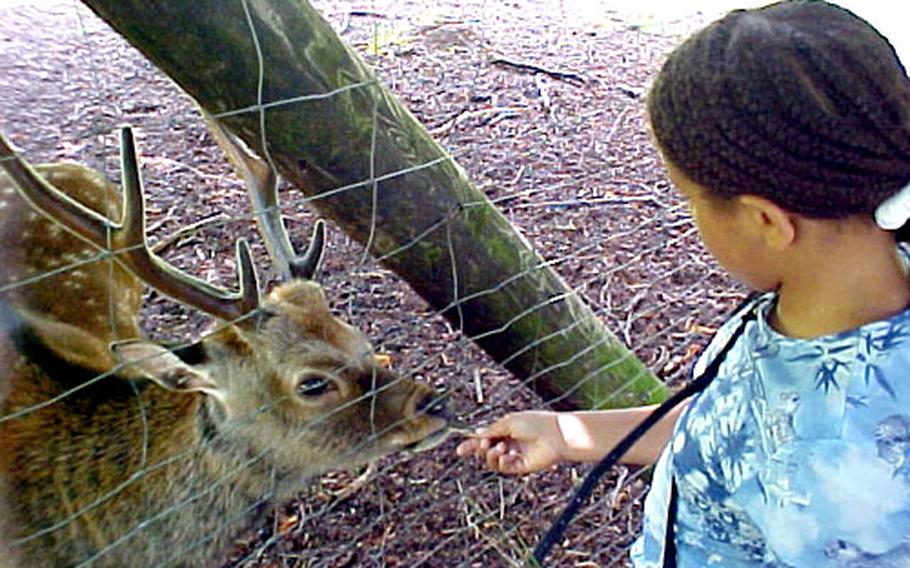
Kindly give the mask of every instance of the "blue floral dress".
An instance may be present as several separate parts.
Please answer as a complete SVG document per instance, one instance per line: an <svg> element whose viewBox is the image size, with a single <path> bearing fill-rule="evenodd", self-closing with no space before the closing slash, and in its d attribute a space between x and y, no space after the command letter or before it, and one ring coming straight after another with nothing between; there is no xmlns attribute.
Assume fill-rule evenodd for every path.
<svg viewBox="0 0 910 568"><path fill-rule="evenodd" d="M631 549L635 567L662 567L672 479L678 495L676 521L674 527L677 567L775 567L910 568L910 311L845 332L809 340L792 339L773 331L767 320L777 297L768 293L738 312L721 329L694 368L697 377L729 342L733 341L709 386L693 400L678 422L672 440L656 465L651 490L645 502L643 535Z"/></svg>

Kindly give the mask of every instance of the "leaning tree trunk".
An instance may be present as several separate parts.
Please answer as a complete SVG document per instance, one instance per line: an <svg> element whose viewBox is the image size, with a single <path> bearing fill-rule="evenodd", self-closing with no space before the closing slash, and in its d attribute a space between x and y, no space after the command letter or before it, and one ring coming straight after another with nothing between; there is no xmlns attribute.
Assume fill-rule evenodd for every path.
<svg viewBox="0 0 910 568"><path fill-rule="evenodd" d="M305 0L83 0L96 13L146 55L208 111L262 155L264 138L268 153L282 175L308 195L320 211L337 222L428 301L500 363L561 409L627 406L664 399L667 389L603 325L467 178L464 172L347 46Z"/></svg>

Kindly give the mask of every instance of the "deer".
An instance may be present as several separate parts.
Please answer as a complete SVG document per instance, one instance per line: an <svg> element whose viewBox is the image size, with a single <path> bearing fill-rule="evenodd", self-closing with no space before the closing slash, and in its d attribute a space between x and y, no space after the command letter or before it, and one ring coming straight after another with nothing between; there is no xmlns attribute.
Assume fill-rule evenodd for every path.
<svg viewBox="0 0 910 568"><path fill-rule="evenodd" d="M210 129L246 182L270 254L283 280L262 297L250 249L244 240L236 241L237 292L226 290L181 271L152 252L146 241L144 197L135 142L129 126L120 130L122 193L95 170L71 162L32 166L0 134L0 164L7 174L0 181L0 290L4 291L0 311L0 532L0 566L103 566L214 565L227 559L231 541L250 529L269 507L290 500L315 476L334 469L356 468L391 452L430 448L448 433L449 416L444 394L419 381L398 376L378 359L364 334L333 314L321 286L312 279L321 262L325 241L324 221L317 221L307 251L296 256L277 208L277 179L272 169L227 130L210 122ZM171 347L144 337L138 321L145 285L215 318L215 326L200 339Z"/></svg>

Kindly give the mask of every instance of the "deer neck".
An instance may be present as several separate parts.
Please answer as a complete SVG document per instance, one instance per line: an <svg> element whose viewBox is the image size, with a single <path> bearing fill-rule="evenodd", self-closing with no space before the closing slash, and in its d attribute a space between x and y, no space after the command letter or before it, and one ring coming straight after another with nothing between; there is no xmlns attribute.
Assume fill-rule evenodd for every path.
<svg viewBox="0 0 910 568"><path fill-rule="evenodd" d="M75 390L52 405L40 406L68 389L49 376L39 363L20 354L10 369L11 388L3 407L3 414L22 412L21 416L0 424L0 433L4 438L3 471L12 472L2 482L4 493L0 498L16 511L18 538L26 538L44 527L63 527L22 544L22 553L36 560L58 559L87 558L101 550L106 550L99 565L127 565L132 557L148 559L149 565L178 558L191 560L187 565L204 565L229 546L230 540L247 528L271 499L272 474L261 464L247 465L251 457L230 451L215 442L215 424L207 423L205 398L200 395L177 396L153 384L111 376L81 390ZM115 510L134 511L132 516L114 524L92 505L102 501ZM55 461L53 452L33 452L50 439L67 453L65 467ZM72 534L81 535L77 542L85 543L86 550L73 550ZM29 382L35 389L16 388L20 382ZM41 456L48 458L46 463L35 462Z"/></svg>
<svg viewBox="0 0 910 568"><path fill-rule="evenodd" d="M258 501L275 492L277 482L284 477L279 469L267 459L267 452L244 441L233 432L236 426L225 414L217 402L210 400L201 400L196 410L196 427L199 451L198 456L202 467L211 472L212 476L224 479L225 486L229 487L235 498L245 498L251 501Z"/></svg>

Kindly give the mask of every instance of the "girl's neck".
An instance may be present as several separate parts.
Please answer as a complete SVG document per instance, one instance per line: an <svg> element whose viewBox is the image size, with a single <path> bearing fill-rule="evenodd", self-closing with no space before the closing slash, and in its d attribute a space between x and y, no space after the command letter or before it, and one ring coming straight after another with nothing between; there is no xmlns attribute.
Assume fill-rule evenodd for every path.
<svg viewBox="0 0 910 568"><path fill-rule="evenodd" d="M910 286L907 268L887 233L868 234L863 238L850 238L818 241L825 244L803 251L791 260L790 276L781 280L778 303L771 318L771 325L782 334L798 338L811 338L849 330L871 322L886 319L906 309L910 303Z"/></svg>

